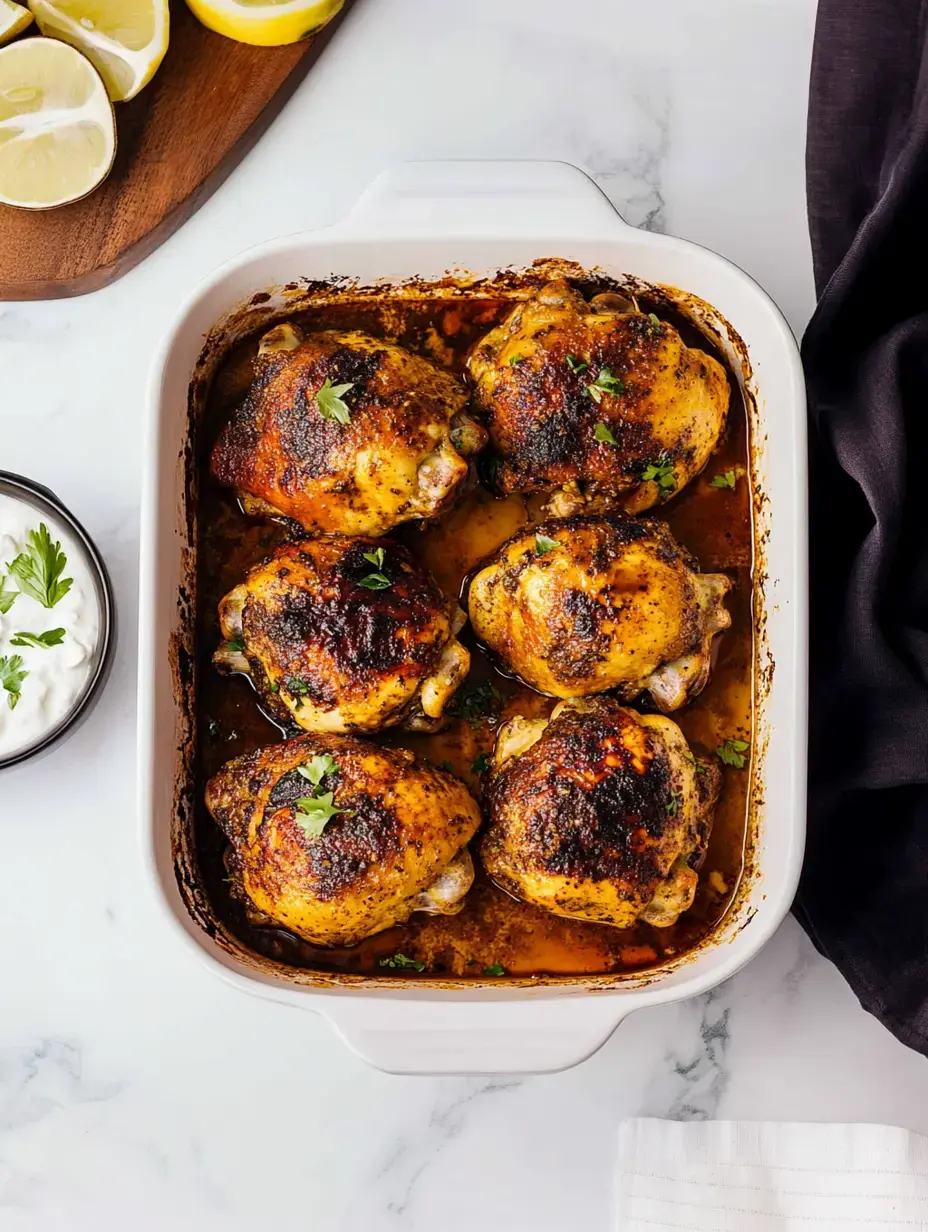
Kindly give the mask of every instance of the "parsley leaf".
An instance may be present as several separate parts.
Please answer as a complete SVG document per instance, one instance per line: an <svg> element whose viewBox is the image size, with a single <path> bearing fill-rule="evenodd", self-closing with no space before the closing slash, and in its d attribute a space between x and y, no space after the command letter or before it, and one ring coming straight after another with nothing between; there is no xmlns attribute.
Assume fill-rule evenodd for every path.
<svg viewBox="0 0 928 1232"><path fill-rule="evenodd" d="M5 614L9 612L13 604L19 595L19 590L6 591L6 576L0 576L0 614Z"/></svg>
<svg viewBox="0 0 928 1232"><path fill-rule="evenodd" d="M29 632L18 632L11 640L11 645L24 647L31 646L38 648L49 648L62 643L67 631L63 628L56 628L37 635Z"/></svg>
<svg viewBox="0 0 928 1232"><path fill-rule="evenodd" d="M484 969L484 974L488 976L500 977L506 975L505 968L500 964L496 963L489 966Z"/></svg>
<svg viewBox="0 0 928 1232"><path fill-rule="evenodd" d="M245 650L245 642L241 639L231 639L226 642L226 646L229 651L242 652Z"/></svg>
<svg viewBox="0 0 928 1232"><path fill-rule="evenodd" d="M8 694L7 702L10 710L14 710L20 698L22 683L29 673L23 669L23 658L18 655L0 657L0 685Z"/></svg>
<svg viewBox="0 0 928 1232"><path fill-rule="evenodd" d="M536 533L535 538L535 552L540 555L558 549L562 546L558 540L553 539L541 534Z"/></svg>
<svg viewBox="0 0 928 1232"><path fill-rule="evenodd" d="M648 313L648 318L653 327L660 327L661 323L659 318L655 312Z"/></svg>
<svg viewBox="0 0 928 1232"><path fill-rule="evenodd" d="M734 489L737 481L737 476L734 469L729 470L715 475L710 482L710 487L718 489Z"/></svg>
<svg viewBox="0 0 928 1232"><path fill-rule="evenodd" d="M492 753L484 752L479 754L473 763L471 768L473 773L478 775L485 773L491 768L493 761Z"/></svg>
<svg viewBox="0 0 928 1232"><path fill-rule="evenodd" d="M717 755L724 764L740 769L744 767L746 759L744 755L749 748L749 743L741 740L733 739L726 739L716 750Z"/></svg>
<svg viewBox="0 0 928 1232"><path fill-rule="evenodd" d="M578 360L577 357L571 354L565 355L566 363L573 372L579 373L587 370L589 366L587 362Z"/></svg>
<svg viewBox="0 0 928 1232"><path fill-rule="evenodd" d="M423 972L426 968L426 964L419 960L411 958L401 953L397 953L392 956L384 958L379 960L379 966L397 969L412 969L419 973Z"/></svg>
<svg viewBox="0 0 928 1232"><path fill-rule="evenodd" d="M617 446L618 442L609 427L605 423L599 422L595 425L594 434L596 440L613 446Z"/></svg>
<svg viewBox="0 0 928 1232"><path fill-rule="evenodd" d="M681 793L673 792L669 801L665 807L667 815L672 818L676 817L678 813L680 805L683 801L683 797Z"/></svg>
<svg viewBox="0 0 928 1232"><path fill-rule="evenodd" d="M345 810L334 805L334 792L298 798L295 802L297 811L293 816L309 838L319 837L333 817L339 814L350 816L354 814L354 810Z"/></svg>
<svg viewBox="0 0 928 1232"><path fill-rule="evenodd" d="M360 580L358 584L364 588L372 590L382 590L391 587L392 583L386 575L379 571L370 573ZM382 547L363 554L365 560L375 565L378 571L382 569L385 561L385 551Z"/></svg>
<svg viewBox="0 0 928 1232"><path fill-rule="evenodd" d="M647 465L641 475L641 480L645 482L652 481L656 483L662 497L668 496L674 492L676 487L673 464L665 452L654 462Z"/></svg>
<svg viewBox="0 0 928 1232"><path fill-rule="evenodd" d="M16 580L19 590L33 598L47 608L55 606L70 590L73 579L60 577L67 562L59 541L53 543L46 524L41 523L37 531L30 531L27 535L27 550L16 557L8 566L8 571Z"/></svg>
<svg viewBox="0 0 928 1232"><path fill-rule="evenodd" d="M326 775L339 773L338 764L332 756L328 754L313 756L309 763L297 766L298 773L318 788L322 780Z"/></svg>
<svg viewBox="0 0 928 1232"><path fill-rule="evenodd" d="M326 378L322 386L315 394L315 401L321 415L325 420L333 420L344 425L350 422L350 410L343 400L343 395L349 392L354 386L354 382L345 383L333 386L330 379Z"/></svg>
<svg viewBox="0 0 928 1232"><path fill-rule="evenodd" d="M523 362L524 358L521 354L515 354L510 357L508 362L509 366L515 366Z"/></svg>
<svg viewBox="0 0 928 1232"><path fill-rule="evenodd" d="M207 732L211 739L216 739L220 736L222 728L220 722L215 719L209 719L207 726Z"/></svg>
<svg viewBox="0 0 928 1232"><path fill-rule="evenodd" d="M385 557L385 549L380 547L371 552L364 553L363 558L374 565L379 569L383 568Z"/></svg>
<svg viewBox="0 0 928 1232"><path fill-rule="evenodd" d="M483 684L459 689L446 708L446 713L453 717L465 718L477 722L481 717L495 713L501 705L502 697L492 683L484 682Z"/></svg>
<svg viewBox="0 0 928 1232"><path fill-rule="evenodd" d="M310 686L304 681L296 677L287 677L284 682L286 688L292 695L299 696L307 696L310 692Z"/></svg>
<svg viewBox="0 0 928 1232"><path fill-rule="evenodd" d="M604 392L614 395L622 394L626 389L621 379L616 377L608 367L602 367L594 382L586 386L586 390L596 403L600 403Z"/></svg>

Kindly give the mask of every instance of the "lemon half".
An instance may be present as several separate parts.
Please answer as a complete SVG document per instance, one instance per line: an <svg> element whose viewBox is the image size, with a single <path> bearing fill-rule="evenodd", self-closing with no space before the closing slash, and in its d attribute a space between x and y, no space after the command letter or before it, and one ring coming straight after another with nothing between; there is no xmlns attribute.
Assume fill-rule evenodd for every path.
<svg viewBox="0 0 928 1232"><path fill-rule="evenodd" d="M78 52L61 41L35 37L0 48L0 203L34 209L49 208L79 199L93 190L107 176L115 156L116 140L113 110L103 82L93 66Z"/></svg>
<svg viewBox="0 0 928 1232"><path fill-rule="evenodd" d="M33 19L31 12L26 8L16 3L12 0L0 0L0 45L15 37L31 23Z"/></svg>
<svg viewBox="0 0 928 1232"><path fill-rule="evenodd" d="M264 46L277 46L296 42L319 30L338 13L343 6L344 0L187 0L188 6L199 20L210 29L239 42Z"/></svg>
<svg viewBox="0 0 928 1232"><path fill-rule="evenodd" d="M102 77L112 101L124 101L132 98L151 80L161 63L169 43L169 23L168 0L29 0L29 5L43 34L62 40L78 49L91 61Z"/></svg>

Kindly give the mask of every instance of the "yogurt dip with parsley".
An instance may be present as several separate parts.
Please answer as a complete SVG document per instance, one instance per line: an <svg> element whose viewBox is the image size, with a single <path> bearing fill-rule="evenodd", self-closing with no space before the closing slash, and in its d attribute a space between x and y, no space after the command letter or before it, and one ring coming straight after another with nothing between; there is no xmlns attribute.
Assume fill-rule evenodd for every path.
<svg viewBox="0 0 928 1232"><path fill-rule="evenodd" d="M24 500L0 493L0 760L35 745L62 723L81 699L93 670L102 617L95 583L82 546L62 522Z"/></svg>

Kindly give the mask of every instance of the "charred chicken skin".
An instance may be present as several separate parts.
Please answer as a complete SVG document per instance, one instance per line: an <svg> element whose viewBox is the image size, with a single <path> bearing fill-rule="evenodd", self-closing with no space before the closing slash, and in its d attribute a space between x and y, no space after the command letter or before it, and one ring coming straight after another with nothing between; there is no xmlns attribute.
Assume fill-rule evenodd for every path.
<svg viewBox="0 0 928 1232"><path fill-rule="evenodd" d="M562 702L548 720L513 719L499 730L487 792L488 828L480 848L485 869L495 882L514 897L557 914L629 929L639 919L657 927L669 926L692 905L721 780L717 765L693 756L679 727L665 716L640 715L607 698Z"/></svg>
<svg viewBox="0 0 928 1232"><path fill-rule="evenodd" d="M547 520L514 536L472 577L468 597L469 615L476 637L496 655L502 667L544 694L568 699L615 689L625 701L648 691L658 708L666 712L681 707L704 687L710 674L712 638L731 623L723 602L731 584L725 575L696 573L694 563L661 521L610 514Z"/></svg>
<svg viewBox="0 0 928 1232"><path fill-rule="evenodd" d="M347 946L408 919L416 910L451 915L460 910L473 878L473 865L466 846L481 821L478 806L462 783L404 750L386 749L346 736L303 736L233 759L212 778L206 788L206 804L232 846L227 861L234 891L246 900L253 923L280 925L318 947Z"/></svg>
<svg viewBox="0 0 928 1232"><path fill-rule="evenodd" d="M293 325L279 325L263 337L259 350L253 383L244 401L221 431L210 461L215 479L236 489L247 512L290 517L308 530L380 536L406 520L434 517L451 505L468 474L468 456L480 450L487 434L464 413L468 393L458 378L400 347L358 332L323 331L305 336Z"/></svg>
<svg viewBox="0 0 928 1232"><path fill-rule="evenodd" d="M633 513L647 509L682 489L704 466L723 433L730 395L724 369L713 357L685 345L675 327L651 314L640 313L632 300L607 292L588 302L564 281L553 281L515 309L474 347L468 362L475 407L484 414L500 464L492 481L500 494L561 492L549 511L558 515L578 511L584 500L595 500L594 510L610 503Z"/></svg>
<svg viewBox="0 0 928 1232"><path fill-rule="evenodd" d="M279 720L313 732L373 732L400 724L426 730L440 721L444 707L467 674L471 657L455 636L465 621L464 612L445 598L428 572L400 545L391 540L330 535L285 544L250 572L219 604L220 624L225 639L213 658L218 669L249 674L267 710Z"/></svg>

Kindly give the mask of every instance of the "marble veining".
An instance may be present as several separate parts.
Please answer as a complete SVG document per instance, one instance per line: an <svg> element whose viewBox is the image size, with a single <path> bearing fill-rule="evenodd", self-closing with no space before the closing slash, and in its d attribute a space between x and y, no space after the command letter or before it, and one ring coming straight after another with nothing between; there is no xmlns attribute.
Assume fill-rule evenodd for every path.
<svg viewBox="0 0 928 1232"><path fill-rule="evenodd" d="M610 1182L616 1127L625 1115L884 1120L928 1133L928 1061L902 1048L858 1007L840 978L790 919L757 960L722 987L694 1001L633 1014L591 1060L567 1073L527 1079L397 1079L366 1068L320 1018L243 996L205 971L165 928L141 875L135 812L134 698L139 490L146 384L151 357L181 299L217 262L268 236L335 221L382 168L403 158L564 158L588 170L631 224L680 234L724 252L766 285L800 332L813 304L803 193L803 127L814 0L576 0L568 7L550 0L429 0L359 0L326 52L266 136L212 200L156 254L115 285L81 300L0 306L0 466L30 475L59 492L94 535L111 569L119 610L118 659L104 700L86 725L53 758L7 772L0 780L4 880L0 918L0 1232L452 1232L611 1231Z"/></svg>

